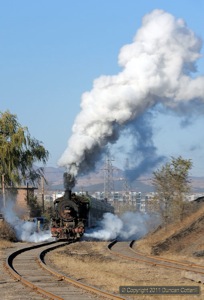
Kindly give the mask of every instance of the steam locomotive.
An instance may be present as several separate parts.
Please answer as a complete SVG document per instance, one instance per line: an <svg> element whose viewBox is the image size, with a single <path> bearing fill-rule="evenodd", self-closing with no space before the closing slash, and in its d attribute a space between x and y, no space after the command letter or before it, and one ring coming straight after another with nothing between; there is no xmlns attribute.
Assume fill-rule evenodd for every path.
<svg viewBox="0 0 204 300"><path fill-rule="evenodd" d="M114 213L114 208L110 204L105 201L101 201L94 198L86 194L78 195L72 192L70 188L74 186L73 179L68 173L64 173L64 180L65 192L63 196L58 198L54 201L54 213L51 219L51 232L52 236L58 239L76 240L81 238L85 232L85 228L94 227L99 219L100 220L105 212L109 212Z"/></svg>

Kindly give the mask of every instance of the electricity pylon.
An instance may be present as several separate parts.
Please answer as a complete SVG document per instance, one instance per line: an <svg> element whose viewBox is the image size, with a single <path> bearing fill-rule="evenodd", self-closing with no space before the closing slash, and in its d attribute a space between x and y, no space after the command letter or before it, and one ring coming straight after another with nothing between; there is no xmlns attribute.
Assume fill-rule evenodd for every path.
<svg viewBox="0 0 204 300"><path fill-rule="evenodd" d="M113 159L111 157L109 150L108 151L106 157L105 165L104 170L104 198L108 200L106 201L113 201L114 199L114 188L113 171L114 169L112 163Z"/></svg>

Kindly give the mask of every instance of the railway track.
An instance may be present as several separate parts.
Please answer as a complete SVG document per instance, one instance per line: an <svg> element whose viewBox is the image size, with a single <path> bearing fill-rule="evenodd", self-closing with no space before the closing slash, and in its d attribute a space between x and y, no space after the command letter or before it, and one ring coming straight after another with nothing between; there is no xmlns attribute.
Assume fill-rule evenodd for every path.
<svg viewBox="0 0 204 300"><path fill-rule="evenodd" d="M146 263L152 265L165 268L170 268L188 272L189 275L188 278L199 282L204 283L204 266L192 263L186 263L164 258L152 256L150 255L144 255L136 251L132 248L134 241L130 242L120 242L114 241L108 245L108 247L112 254L116 255L123 258L133 261Z"/></svg>
<svg viewBox="0 0 204 300"><path fill-rule="evenodd" d="M117 296L84 284L71 278L64 275L49 267L45 262L45 257L46 253L55 249L70 244L67 242L50 242L48 243L43 243L23 248L14 252L9 255L5 264L5 267L8 271L16 280L29 287L37 293L49 299L60 300L72 299L72 300L105 299L111 299L115 300L124 299L123 297Z"/></svg>
<svg viewBox="0 0 204 300"><path fill-rule="evenodd" d="M46 253L60 247L68 245L68 242L51 242L47 243L43 243L26 247L12 253L7 259L5 267L12 276L17 280L30 288L36 292L36 297L32 299L44 299L41 297L57 300L70 299L74 300L111 299L115 300L120 299L125 299L124 297L109 293L84 284L71 278L66 276L49 267L46 263ZM165 268L170 268L188 272L196 275L194 276L201 276L204 280L204 267L193 263L178 262L178 261L147 255L147 256L135 251L132 247L133 243L125 242L121 242L113 241L108 247L111 253L125 259L137 262L141 262Z"/></svg>

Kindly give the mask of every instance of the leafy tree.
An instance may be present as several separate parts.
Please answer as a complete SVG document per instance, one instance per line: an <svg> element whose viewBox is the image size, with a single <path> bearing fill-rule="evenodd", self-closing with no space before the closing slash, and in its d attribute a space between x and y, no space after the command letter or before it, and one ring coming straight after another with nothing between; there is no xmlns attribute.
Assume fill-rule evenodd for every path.
<svg viewBox="0 0 204 300"><path fill-rule="evenodd" d="M37 197L33 195L32 197L31 195L26 199L27 201L27 203L30 209L30 213L29 214L32 219L32 217L41 216L42 212L41 206L39 204L37 200Z"/></svg>
<svg viewBox="0 0 204 300"><path fill-rule="evenodd" d="M40 179L43 174L43 168L37 168L33 165L38 162L45 164L48 159L49 154L47 150L43 147L42 143L36 139L31 137L27 128L28 127L23 127L18 123L17 116L12 114L8 111L4 112L0 112L0 174L1 178L4 178L4 184L7 186L15 186L27 182L34 183Z"/></svg>
<svg viewBox="0 0 204 300"><path fill-rule="evenodd" d="M170 222L175 219L181 219L183 214L184 206L184 198L186 194L190 191L190 183L188 177L189 170L192 168L192 160L185 160L180 156L177 158L172 157L170 162L161 167L162 168L153 173L153 184L155 187L158 196L156 200L159 204L160 210L165 221L165 223Z"/></svg>

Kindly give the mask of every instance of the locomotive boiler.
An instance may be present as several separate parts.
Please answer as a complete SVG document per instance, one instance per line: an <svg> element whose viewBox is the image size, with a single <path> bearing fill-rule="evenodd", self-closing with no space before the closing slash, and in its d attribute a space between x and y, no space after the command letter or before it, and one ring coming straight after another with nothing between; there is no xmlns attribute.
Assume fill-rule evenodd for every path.
<svg viewBox="0 0 204 300"><path fill-rule="evenodd" d="M72 189L75 184L74 178L70 174L66 173L64 175L64 180L65 192L63 196L58 198L54 201L54 213L51 219L51 232L52 236L61 239L76 240L81 238L85 232L85 228L94 227L97 223L102 217L105 212L109 212L114 213L114 208L110 204L105 201L101 201L94 198L88 195L87 193L79 195L75 193L72 193Z"/></svg>

